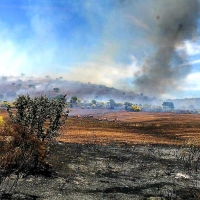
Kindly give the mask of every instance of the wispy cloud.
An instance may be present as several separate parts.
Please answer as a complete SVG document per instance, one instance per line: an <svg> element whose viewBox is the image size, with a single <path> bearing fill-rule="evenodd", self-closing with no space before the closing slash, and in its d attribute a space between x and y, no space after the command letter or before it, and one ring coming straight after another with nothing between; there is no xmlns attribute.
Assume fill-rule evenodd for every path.
<svg viewBox="0 0 200 200"><path fill-rule="evenodd" d="M200 63L200 59L196 59L198 60L195 60L181 64L180 66L188 66L195 65Z"/></svg>
<svg viewBox="0 0 200 200"><path fill-rule="evenodd" d="M199 55L200 53L200 44L199 44L196 42L186 41L176 48L176 50L179 52L183 52L183 51L187 53L188 56L192 56Z"/></svg>
<svg viewBox="0 0 200 200"><path fill-rule="evenodd" d="M138 19L133 15L132 15L130 16L129 17L129 18L132 22L133 23L139 27L141 28L149 31L150 30L148 26L146 26L148 25Z"/></svg>
<svg viewBox="0 0 200 200"><path fill-rule="evenodd" d="M199 55L200 53L200 45L196 43L191 43L193 42L186 41L185 43L185 47L187 54L192 56L195 55Z"/></svg>
<svg viewBox="0 0 200 200"><path fill-rule="evenodd" d="M192 73L188 75L185 79L185 83L182 87L181 86L182 90L186 90L188 91L192 90L195 91L193 90L199 91L200 89L200 81L199 83L200 77L200 72L195 72L197 73Z"/></svg>

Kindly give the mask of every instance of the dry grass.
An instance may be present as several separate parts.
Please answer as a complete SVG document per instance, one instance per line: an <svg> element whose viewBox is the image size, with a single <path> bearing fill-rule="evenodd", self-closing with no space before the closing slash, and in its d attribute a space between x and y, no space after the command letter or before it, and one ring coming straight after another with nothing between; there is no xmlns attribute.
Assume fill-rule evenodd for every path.
<svg viewBox="0 0 200 200"><path fill-rule="evenodd" d="M65 127L62 126L61 135L57 140L65 142L86 143L97 143L106 144L114 142L119 144L123 144L125 143L133 145L136 144L163 144L178 145L182 145L187 142L189 144L200 145L200 115L196 114L187 114L165 113L154 113L138 112L140 113L127 112L121 111L123 112L115 112L98 115L98 117L103 117L109 120L116 118L120 119L120 122L99 121L94 118L89 119L85 118L78 118L78 119L71 117L68 118ZM0 111L0 115L6 120L10 119L6 111Z"/></svg>
<svg viewBox="0 0 200 200"><path fill-rule="evenodd" d="M132 145L137 144L159 144L182 145L188 143L198 145L200 140L200 115L194 114L186 114L164 113L148 113L142 112L138 113L128 112L117 112L113 113L109 113L99 116L110 120L115 118L119 118L121 122L98 121L94 119L77 118L79 119L69 118L67 121L66 127L63 130L59 140L66 142L87 143L99 143L106 144L111 142L122 143L127 143Z"/></svg>

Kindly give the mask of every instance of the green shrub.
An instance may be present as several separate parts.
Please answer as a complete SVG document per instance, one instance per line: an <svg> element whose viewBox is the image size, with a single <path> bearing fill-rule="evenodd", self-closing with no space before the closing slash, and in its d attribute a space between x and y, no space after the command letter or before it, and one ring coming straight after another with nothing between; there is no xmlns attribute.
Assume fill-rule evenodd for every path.
<svg viewBox="0 0 200 200"><path fill-rule="evenodd" d="M38 97L32 98L28 95L23 95L16 98L15 105L16 111L11 111L11 106L7 103L7 110L9 114L10 118L5 124L1 115L0 118L0 169L2 173L0 175L0 184L4 181L8 182L12 174L16 174L17 175L16 179L13 184L10 188L7 187L3 189L5 194L9 194L14 189L21 174L25 176L32 173L40 173L49 174L50 165L44 160L48 155L48 149L51 141L55 140L58 135L59 135L58 131L61 126L64 125L68 115L68 111L64 112L66 104L65 96L58 98L49 99L45 96ZM4 185L8 185L8 183Z"/></svg>
<svg viewBox="0 0 200 200"><path fill-rule="evenodd" d="M32 98L28 95L21 95L16 99L15 104L16 111L12 111L9 105L7 105L7 110L11 119L11 123L5 126L4 132L12 138L10 142L6 144L4 150L8 148L13 149L11 154L7 153L7 158L4 156L4 166L14 165L18 167L18 171L23 171L30 172L30 170L36 169L39 167L48 166L48 164L44 161L48 154L48 148L51 141L55 140L58 135L59 135L58 131L60 127L64 124L68 115L68 111L64 113L65 103L66 101L64 96L58 99L57 98L49 99L45 96L43 96ZM5 160L9 161L7 162Z"/></svg>

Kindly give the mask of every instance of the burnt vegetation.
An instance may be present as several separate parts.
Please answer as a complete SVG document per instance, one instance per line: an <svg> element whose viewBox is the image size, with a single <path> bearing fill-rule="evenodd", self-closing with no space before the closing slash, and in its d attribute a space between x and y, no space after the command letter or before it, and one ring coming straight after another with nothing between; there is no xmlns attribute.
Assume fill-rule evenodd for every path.
<svg viewBox="0 0 200 200"><path fill-rule="evenodd" d="M9 180L14 173L16 176L15 180L11 186L5 186L3 189L3 195L9 195L16 185L19 178L24 177L31 174L40 173L49 174L50 166L45 160L48 154L48 149L51 141L55 140L55 138L59 135L58 130L65 122L67 116L67 112L63 113L65 106L65 97L58 99L53 99L49 100L48 98L44 96L32 98L29 96L22 95L17 98L15 102L15 111L11 110L10 105L6 105L10 120L3 124L0 131L2 139L1 144L0 165L2 174L1 175L1 183Z"/></svg>
<svg viewBox="0 0 200 200"><path fill-rule="evenodd" d="M69 116L65 106L69 106L64 95L51 99L44 96L32 98L22 95L16 99L14 108L7 104L7 111L1 111L5 121L0 122L0 139L1 143L0 150L0 191L1 199L54 199L58 196L62 199L74 199L78 196L83 199L145 199L149 200L156 199L200 199L199 174L200 167L199 132L200 128L199 123L200 118L198 114L155 113L143 112L131 112L121 111L104 113L93 112L93 114L82 115L78 114ZM74 96L74 101L79 101ZM92 104L98 104L94 100Z"/></svg>

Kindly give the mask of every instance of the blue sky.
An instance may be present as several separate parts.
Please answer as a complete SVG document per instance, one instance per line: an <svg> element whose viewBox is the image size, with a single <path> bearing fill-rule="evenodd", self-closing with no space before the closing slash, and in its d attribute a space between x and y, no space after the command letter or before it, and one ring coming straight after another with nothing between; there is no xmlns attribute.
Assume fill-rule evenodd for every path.
<svg viewBox="0 0 200 200"><path fill-rule="evenodd" d="M0 61L1 75L19 75L24 72L27 76L43 77L49 75L54 78L61 76L66 79L99 84L104 84L111 87L133 91L163 98L177 98L200 97L200 50L199 29L200 26L198 13L191 17L193 21L196 20L191 28L191 32L183 33L178 33L180 38L164 50L171 49L168 57L165 65L170 69L166 71L161 65L157 68L153 66L155 55L161 46L167 45L168 42L161 42L169 36L173 38L173 27L176 25L174 21L178 21L177 30L182 29L182 24L189 19L182 19L186 11L189 17L192 12L190 9L179 12L167 21L169 18L164 10L168 9L169 13L175 10L170 10L174 1L168 0L97 0L1 0L0 5ZM174 8L182 8L188 2L198 2L198 0L177 0ZM169 3L169 8L167 7L165 3ZM159 78L163 73L165 77ZM159 65L156 60L155 65ZM147 82L144 77L148 77ZM195 8L192 4L191 9Z"/></svg>

